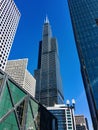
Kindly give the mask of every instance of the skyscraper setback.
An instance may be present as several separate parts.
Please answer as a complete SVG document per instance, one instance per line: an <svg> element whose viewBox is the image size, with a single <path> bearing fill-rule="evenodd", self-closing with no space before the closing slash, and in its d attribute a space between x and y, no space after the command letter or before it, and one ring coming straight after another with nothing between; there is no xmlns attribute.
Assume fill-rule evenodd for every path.
<svg viewBox="0 0 98 130"><path fill-rule="evenodd" d="M72 21L73 28L75 36L76 44L79 56L81 66L81 70L84 83L84 85L86 93L89 106L92 119L94 128L94 130L98 130L98 0L68 0L69 7Z"/></svg>
<svg viewBox="0 0 98 130"><path fill-rule="evenodd" d="M43 32L42 41L40 42L39 49L38 66L37 70L35 70L34 75L34 76L36 80L36 92L35 96L37 100L41 102L43 104L47 106L54 106L55 102L56 104L60 103L62 104L64 99L62 89L62 83L60 73L59 62L58 51L57 42L56 38L54 38L52 37L52 33L49 21L47 17L46 18L43 28Z"/></svg>
<svg viewBox="0 0 98 130"><path fill-rule="evenodd" d="M14 38L18 24L20 17L20 13L13 0L0 0L0 69L4 70L6 65L7 61L10 51Z"/></svg>

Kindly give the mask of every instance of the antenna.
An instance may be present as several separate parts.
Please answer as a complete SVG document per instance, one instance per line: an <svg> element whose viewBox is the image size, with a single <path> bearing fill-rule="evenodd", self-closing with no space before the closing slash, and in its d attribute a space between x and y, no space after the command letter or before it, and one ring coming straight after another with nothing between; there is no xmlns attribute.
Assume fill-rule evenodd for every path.
<svg viewBox="0 0 98 130"><path fill-rule="evenodd" d="M47 15L46 14L45 23L49 23L49 20Z"/></svg>

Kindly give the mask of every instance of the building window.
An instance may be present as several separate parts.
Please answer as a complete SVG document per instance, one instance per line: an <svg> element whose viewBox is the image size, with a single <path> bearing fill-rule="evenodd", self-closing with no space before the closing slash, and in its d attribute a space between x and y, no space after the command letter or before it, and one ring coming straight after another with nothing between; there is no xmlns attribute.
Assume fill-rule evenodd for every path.
<svg viewBox="0 0 98 130"><path fill-rule="evenodd" d="M98 19L95 19L97 26L98 24Z"/></svg>

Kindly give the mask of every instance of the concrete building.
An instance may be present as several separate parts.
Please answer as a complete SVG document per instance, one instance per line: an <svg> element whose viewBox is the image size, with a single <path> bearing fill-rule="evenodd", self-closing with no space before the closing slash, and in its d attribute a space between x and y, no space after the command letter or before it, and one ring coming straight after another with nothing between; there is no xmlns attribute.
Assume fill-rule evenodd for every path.
<svg viewBox="0 0 98 130"><path fill-rule="evenodd" d="M35 89L36 81L27 69L28 59L19 59L17 60L8 60L5 70L6 73L10 76L22 87L27 91L34 97L35 95Z"/></svg>
<svg viewBox="0 0 98 130"><path fill-rule="evenodd" d="M5 68L7 61L11 48L14 38L16 32L20 17L20 13L14 2L14 0L0 0L0 69L5 70Z"/></svg>
<svg viewBox="0 0 98 130"><path fill-rule="evenodd" d="M74 107L73 106L69 106L64 104L56 104L52 107L47 107L48 110L57 118L58 122L58 130L76 130L75 122L74 113Z"/></svg>
<svg viewBox="0 0 98 130"><path fill-rule="evenodd" d="M76 44L77 49L80 61L81 71L83 80L86 93L87 98L90 111L92 119L94 130L98 130L98 0L68 0L69 8L72 22L73 28Z"/></svg>
<svg viewBox="0 0 98 130"><path fill-rule="evenodd" d="M76 130L89 130L87 120L84 116L85 115L75 115L75 120L76 126Z"/></svg>
<svg viewBox="0 0 98 130"><path fill-rule="evenodd" d="M44 23L42 35L42 41L40 42L39 49L38 66L37 70L35 70L34 75L34 76L36 80L36 94L35 98L43 104L47 106L54 106L54 104L63 104L64 99L62 87L62 82L60 72L59 60L58 51L57 42L56 38L53 38L52 35L51 27L49 21L47 17Z"/></svg>

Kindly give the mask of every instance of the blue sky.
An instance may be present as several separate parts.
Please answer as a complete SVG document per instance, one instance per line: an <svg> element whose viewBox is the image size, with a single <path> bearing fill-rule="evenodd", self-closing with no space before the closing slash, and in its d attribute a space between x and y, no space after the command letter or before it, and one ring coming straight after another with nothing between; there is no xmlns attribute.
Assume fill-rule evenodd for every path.
<svg viewBox="0 0 98 130"><path fill-rule="evenodd" d="M73 97L76 101L76 107L75 114L81 114L85 115L88 119L90 127L90 130L92 130L91 125L91 121L88 106L86 99L84 88L81 76L80 70L80 66L79 62L76 48L72 29L67 2L67 0L24 0L14 0L17 6L21 13L21 16L18 28L15 37L13 45L10 54L9 59L14 59L29 58L28 69L33 75L35 69L37 68L38 54L39 41L42 39L42 30L45 17L46 17L47 14L51 25L53 36L57 38L58 42L59 54L60 64L60 68L63 85L65 101L69 98L70 102Z"/></svg>

